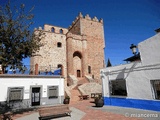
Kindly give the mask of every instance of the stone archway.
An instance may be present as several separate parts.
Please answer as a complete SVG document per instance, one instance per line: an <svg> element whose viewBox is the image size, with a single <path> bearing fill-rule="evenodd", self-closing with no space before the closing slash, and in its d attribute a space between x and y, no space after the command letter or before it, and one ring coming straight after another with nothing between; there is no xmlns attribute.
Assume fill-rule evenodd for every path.
<svg viewBox="0 0 160 120"><path fill-rule="evenodd" d="M83 73L82 68L82 54L78 51L77 51L73 53L73 71L75 76L78 77L82 77L82 71Z"/></svg>

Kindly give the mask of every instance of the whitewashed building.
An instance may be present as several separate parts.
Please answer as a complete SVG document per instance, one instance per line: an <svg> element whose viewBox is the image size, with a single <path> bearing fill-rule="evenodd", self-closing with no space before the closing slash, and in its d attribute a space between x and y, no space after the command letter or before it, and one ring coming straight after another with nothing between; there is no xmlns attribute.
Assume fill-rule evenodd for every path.
<svg viewBox="0 0 160 120"><path fill-rule="evenodd" d="M14 105L11 107L16 108L26 108L34 106L41 106L48 105L61 104L63 103L64 95L64 78L62 78L59 76L47 76L29 75L10 75L2 74L4 75L0 75L0 89L1 87L0 94L0 103L3 103L7 101L8 103L12 103Z"/></svg>
<svg viewBox="0 0 160 120"><path fill-rule="evenodd" d="M132 62L125 64L101 69L101 75L103 88L104 102L105 105L121 106L126 107L130 107L144 109L159 111L160 111L160 33L160 29L156 29L157 34L152 37L147 39L148 40L143 41L138 44L139 53L131 58L136 58L138 54L139 58L137 61L131 60Z"/></svg>

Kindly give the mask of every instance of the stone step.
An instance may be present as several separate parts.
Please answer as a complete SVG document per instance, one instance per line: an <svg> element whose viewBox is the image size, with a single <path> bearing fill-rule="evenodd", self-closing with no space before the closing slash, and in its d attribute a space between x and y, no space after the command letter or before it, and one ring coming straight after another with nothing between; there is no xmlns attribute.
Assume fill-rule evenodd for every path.
<svg viewBox="0 0 160 120"><path fill-rule="evenodd" d="M80 84L89 83L89 82L86 78L82 77L84 78L79 78L78 81L77 85L78 84Z"/></svg>
<svg viewBox="0 0 160 120"><path fill-rule="evenodd" d="M78 90L78 87L83 84L78 84L72 89L74 90Z"/></svg>
<svg viewBox="0 0 160 120"><path fill-rule="evenodd" d="M81 99L77 96L73 96L75 97L71 97L70 101L79 101Z"/></svg>
<svg viewBox="0 0 160 120"><path fill-rule="evenodd" d="M79 91L77 90L73 90L69 91L71 92L71 97L70 101L79 101L79 97L77 96L81 95Z"/></svg>
<svg viewBox="0 0 160 120"><path fill-rule="evenodd" d="M76 95L80 95L79 91L77 90L71 90L70 93L71 91L71 95L75 96Z"/></svg>

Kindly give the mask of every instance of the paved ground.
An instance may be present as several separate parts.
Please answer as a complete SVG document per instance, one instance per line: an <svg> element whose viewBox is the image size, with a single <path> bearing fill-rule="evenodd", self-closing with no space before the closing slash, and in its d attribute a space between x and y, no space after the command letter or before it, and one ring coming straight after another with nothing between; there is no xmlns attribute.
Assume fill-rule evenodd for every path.
<svg viewBox="0 0 160 120"><path fill-rule="evenodd" d="M70 107L70 110L72 110L71 117L67 116L58 118L54 118L53 120L81 120L81 118L87 113L84 113L84 112L77 109L73 107ZM15 120L40 120L38 119L39 115L38 112L34 112L36 113L33 113L29 115L27 115L23 117L18 118Z"/></svg>
<svg viewBox="0 0 160 120"><path fill-rule="evenodd" d="M71 111L72 109L71 117L67 116L68 117L64 117L53 119L56 120L160 120L160 112L151 111L136 109L126 108L110 106L106 106L99 108L95 107L94 104L95 103L90 102L93 100L82 100L84 101L73 102L70 104L69 104ZM38 112L30 112L32 113L23 114L14 116L14 120L38 120L39 115Z"/></svg>

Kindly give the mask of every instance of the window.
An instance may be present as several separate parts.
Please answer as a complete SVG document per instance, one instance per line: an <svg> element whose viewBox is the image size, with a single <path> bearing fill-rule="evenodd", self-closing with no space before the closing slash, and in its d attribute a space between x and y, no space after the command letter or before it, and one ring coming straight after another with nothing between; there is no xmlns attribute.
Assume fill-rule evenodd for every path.
<svg viewBox="0 0 160 120"><path fill-rule="evenodd" d="M48 97L49 99L54 98L58 98L58 86L49 86L48 89Z"/></svg>
<svg viewBox="0 0 160 120"><path fill-rule="evenodd" d="M16 88L9 88L8 91L8 97L9 101L22 101L23 99L23 88L19 87L14 87Z"/></svg>
<svg viewBox="0 0 160 120"><path fill-rule="evenodd" d="M88 66L88 73L91 74L91 66Z"/></svg>
<svg viewBox="0 0 160 120"><path fill-rule="evenodd" d="M51 32L55 32L55 28L53 26L51 29Z"/></svg>
<svg viewBox="0 0 160 120"><path fill-rule="evenodd" d="M79 70L77 70L77 77L81 77L81 71Z"/></svg>
<svg viewBox="0 0 160 120"><path fill-rule="evenodd" d="M60 63L59 65L58 63L57 68L60 68L59 73L59 75L62 75L62 69L63 67Z"/></svg>
<svg viewBox="0 0 160 120"><path fill-rule="evenodd" d="M127 96L126 85L126 81L124 80L113 80L109 82L110 84L110 95L117 96Z"/></svg>
<svg viewBox="0 0 160 120"><path fill-rule="evenodd" d="M93 80L94 79L94 75L92 75Z"/></svg>
<svg viewBox="0 0 160 120"><path fill-rule="evenodd" d="M152 80L151 83L154 93L155 99L159 99L160 101L160 80Z"/></svg>
<svg viewBox="0 0 160 120"><path fill-rule="evenodd" d="M58 42L57 45L57 47L62 47L62 43L60 42Z"/></svg>
<svg viewBox="0 0 160 120"><path fill-rule="evenodd" d="M61 34L63 34L63 30L61 28L59 32Z"/></svg>

